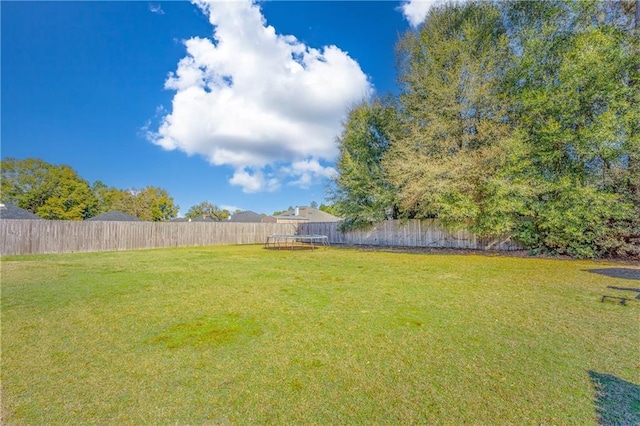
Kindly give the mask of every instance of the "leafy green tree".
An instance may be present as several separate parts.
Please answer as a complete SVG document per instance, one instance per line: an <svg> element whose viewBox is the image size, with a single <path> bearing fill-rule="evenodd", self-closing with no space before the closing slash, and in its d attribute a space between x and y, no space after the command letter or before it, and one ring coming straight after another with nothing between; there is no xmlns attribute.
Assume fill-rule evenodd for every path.
<svg viewBox="0 0 640 426"><path fill-rule="evenodd" d="M294 209L294 207L293 206L289 206L288 209L280 211L273 211L275 212L271 215L275 216L283 214Z"/></svg>
<svg viewBox="0 0 640 426"><path fill-rule="evenodd" d="M512 114L526 143L533 168L529 176L531 188L535 188L529 200L529 213L523 216L517 237L533 248L584 257L592 257L607 254L640 254L639 246L631 241L633 235L640 235L640 204L637 197L637 159L640 152L639 126L640 120L640 94L638 90L640 62L638 37L620 25L626 21L599 2L556 2L514 3L508 13L514 24L514 39L521 49L510 72L510 93L514 101Z"/></svg>
<svg viewBox="0 0 640 426"><path fill-rule="evenodd" d="M402 129L385 158L385 169L393 186L397 188L400 209L408 217L426 218L437 217L449 227L470 228L479 234L503 234L512 229L517 216L524 207L523 203L527 190L521 179L514 179L508 170L518 166L526 151L508 118L509 101L502 92L503 77L508 67L511 53L501 11L491 3L470 1L465 3L448 3L431 9L425 22L418 32L408 32L399 43L401 92Z"/></svg>
<svg viewBox="0 0 640 426"><path fill-rule="evenodd" d="M330 214L335 215L337 216L337 212L335 210L333 205L332 204L328 204L322 203L321 205L320 203L319 210L320 210Z"/></svg>
<svg viewBox="0 0 640 426"><path fill-rule="evenodd" d="M638 92L628 84L639 77L633 72L639 60L625 34L611 26L588 26L582 29L578 22L566 22L572 15L574 21L579 21L580 13L589 15L595 12L591 9L568 8L565 4L564 16L557 12L554 16L542 15L546 18L543 31L538 31L538 25L530 23L521 30L523 54L518 57L511 76L514 97L516 101L516 119L526 134L537 168L546 179L555 180L567 175L572 176L582 184L591 184L603 187L610 185L612 177L632 142L629 137L638 118ZM528 13L529 19L534 15L535 10Z"/></svg>
<svg viewBox="0 0 640 426"><path fill-rule="evenodd" d="M150 219L146 219L146 215L141 217L143 219L155 221L165 221L176 217L179 210L179 206L175 205L172 197L170 197L167 191L163 189L150 186L146 186L136 197L136 199L140 199L143 205L149 206L150 215Z"/></svg>
<svg viewBox="0 0 640 426"><path fill-rule="evenodd" d="M599 191L593 186L576 185L570 178L563 177L557 181L549 184L541 197L534 197L530 200L532 207L532 214L524 217L518 230L517 239L535 252L539 251L570 255L576 257L596 257L609 254L626 255L634 255L632 246L625 247L622 235L626 235L626 229L613 230L625 221L633 211L633 206L620 202L619 197L611 193ZM612 227L616 222L618 226Z"/></svg>
<svg viewBox="0 0 640 426"><path fill-rule="evenodd" d="M95 196L98 204L98 209L100 213L108 211L111 204L108 200L108 196L109 188L103 181L98 180L91 185L91 189Z"/></svg>
<svg viewBox="0 0 640 426"><path fill-rule="evenodd" d="M101 181L95 181L91 188L98 201L98 213L108 212L114 210L119 210L116 205L120 207L128 203L133 205L133 203L130 199L133 195L131 192L113 187L109 187Z"/></svg>
<svg viewBox="0 0 640 426"><path fill-rule="evenodd" d="M2 180L1 181L1 191L0 195L3 203L9 203L14 204L33 213L37 211L52 194L55 184L52 180L50 172L53 166L39 159L31 158L20 160L12 158L7 158L0 163Z"/></svg>
<svg viewBox="0 0 640 426"><path fill-rule="evenodd" d="M114 201L113 208L147 221L165 221L176 217L180 208L174 204L173 198L169 196L168 192L164 189L151 186L147 186L140 191L133 189L126 191L120 191L118 199Z"/></svg>
<svg viewBox="0 0 640 426"><path fill-rule="evenodd" d="M187 218L194 219L200 217L209 217L216 218L219 220L226 220L230 216L230 212L225 209L221 209L216 205L208 201L205 201L191 207L185 216Z"/></svg>
<svg viewBox="0 0 640 426"><path fill-rule="evenodd" d="M59 166L52 165L39 159L31 158L24 160L9 158L1 161L2 185L2 201L13 204L30 211L45 219L60 220L82 220L95 215L98 210L98 202L88 183L77 175L71 167L63 165Z"/></svg>
<svg viewBox="0 0 640 426"><path fill-rule="evenodd" d="M56 183L55 188L42 206L38 208L37 213L40 217L47 219L68 220L82 220L94 216L98 210L98 202L90 188L88 182L80 178L72 168L68 166L59 166L51 169L52 178Z"/></svg>
<svg viewBox="0 0 640 426"><path fill-rule="evenodd" d="M339 214L347 218L347 225L358 226L383 218L381 212L394 205L394 216L423 218L435 217L452 227L464 227L483 235L511 235L531 249L587 257L610 255L640 256L640 29L640 6L638 1L616 2L549 0L542 2L452 2L432 8L420 31L407 33L399 42L400 81L403 85L390 127L372 118L381 116L376 105L361 104L352 110L339 140L341 151L332 199Z"/></svg>
<svg viewBox="0 0 640 426"><path fill-rule="evenodd" d="M382 159L389 149L393 136L399 126L396 106L389 100L374 99L371 103L364 102L352 108L344 125L343 131L338 140L340 147L340 156L336 166L339 173L329 190L329 198L333 204L332 209L336 215L347 218L342 225L344 229L359 227L397 215L396 201L396 192L388 179L382 164Z"/></svg>

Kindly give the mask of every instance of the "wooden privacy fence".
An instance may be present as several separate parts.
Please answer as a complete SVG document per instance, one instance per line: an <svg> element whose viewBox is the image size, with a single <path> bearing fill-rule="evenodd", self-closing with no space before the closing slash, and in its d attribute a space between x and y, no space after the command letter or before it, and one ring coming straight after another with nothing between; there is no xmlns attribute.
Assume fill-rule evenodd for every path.
<svg viewBox="0 0 640 426"><path fill-rule="evenodd" d="M111 251L173 247L244 244L264 244L268 235L275 234L296 234L296 225L271 223L191 222L138 222L101 221L91 222L37 220L0 220L0 255Z"/></svg>
<svg viewBox="0 0 640 426"><path fill-rule="evenodd" d="M349 244L362 245L385 246L426 247L437 248L476 249L514 250L523 248L507 238L481 238L467 231L449 231L438 225L438 220L411 220L404 222L396 220L387 220L363 229L355 230L344 233L338 230L339 223L300 223L298 233L303 234L316 234L327 235L331 244Z"/></svg>
<svg viewBox="0 0 640 426"><path fill-rule="evenodd" d="M115 221L91 222L35 220L0 220L0 255L112 251L172 247L243 244L264 244L268 236L275 234L326 235L331 244L348 244L363 245L474 249L517 250L522 247L507 239L480 238L467 231L449 231L438 225L437 220L384 221L365 229L343 233L338 230L339 223L302 223L298 225L269 223L195 222L119 222Z"/></svg>

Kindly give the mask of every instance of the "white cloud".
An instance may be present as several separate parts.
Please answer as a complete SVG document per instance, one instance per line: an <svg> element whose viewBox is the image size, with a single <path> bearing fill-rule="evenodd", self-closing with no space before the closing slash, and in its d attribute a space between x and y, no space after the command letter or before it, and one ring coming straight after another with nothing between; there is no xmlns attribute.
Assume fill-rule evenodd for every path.
<svg viewBox="0 0 640 426"><path fill-rule="evenodd" d="M440 1L438 0L408 0L403 3L400 8L405 18L409 23L414 28L420 25L425 19L428 13L430 8L434 5Z"/></svg>
<svg viewBox="0 0 640 426"><path fill-rule="evenodd" d="M261 191L266 191L271 192L277 190L280 186L280 181L272 175L265 176L264 172L260 169L254 170L248 167L243 167L236 170L233 176L229 181L232 185L242 186L244 193L253 193Z"/></svg>
<svg viewBox="0 0 640 426"><path fill-rule="evenodd" d="M151 12L160 15L164 15L165 13L162 8L160 4L155 5L150 3L148 7Z"/></svg>
<svg viewBox="0 0 640 426"><path fill-rule="evenodd" d="M342 120L349 106L369 96L373 90L368 78L353 59L336 46L308 47L291 35L281 35L271 26L267 25L258 5L248 0L225 2L197 0L196 4L207 14L214 29L212 39L195 37L184 42L188 53L178 64L176 71L170 74L165 83L165 88L175 91L171 112L164 115L157 131L148 133L148 139L167 150L180 150L190 155L203 155L212 165L231 165L235 172L229 183L242 187L245 192L274 191L284 183L305 187L335 171L325 165L335 160L338 153L335 137L340 133Z"/></svg>
<svg viewBox="0 0 640 426"><path fill-rule="evenodd" d="M296 176L298 178L288 184L292 185L296 185L306 189L316 180L326 178L333 178L338 172L332 167L324 167L316 160L304 160L293 162L290 167L283 168L290 176Z"/></svg>

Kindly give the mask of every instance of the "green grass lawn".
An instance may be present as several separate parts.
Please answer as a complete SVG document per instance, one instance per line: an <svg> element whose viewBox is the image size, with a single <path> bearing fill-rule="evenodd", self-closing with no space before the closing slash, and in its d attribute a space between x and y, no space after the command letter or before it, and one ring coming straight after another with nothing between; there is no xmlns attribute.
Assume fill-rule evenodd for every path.
<svg viewBox="0 0 640 426"><path fill-rule="evenodd" d="M426 255L334 249L310 251L268 251L259 246L220 246L214 247L122 252L8 257L2 258L2 424L352 424L590 424L620 421L640 422L640 302L633 300L627 306L599 300L603 294L625 295L606 286L640 287L640 280L609 277L589 270L638 267L598 262L469 255Z"/></svg>

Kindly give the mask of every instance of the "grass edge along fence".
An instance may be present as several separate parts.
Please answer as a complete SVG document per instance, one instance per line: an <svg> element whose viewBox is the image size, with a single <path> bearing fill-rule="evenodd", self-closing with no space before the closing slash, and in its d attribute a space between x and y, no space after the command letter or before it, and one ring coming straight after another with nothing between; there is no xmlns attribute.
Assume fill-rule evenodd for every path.
<svg viewBox="0 0 640 426"><path fill-rule="evenodd" d="M295 225L289 224L261 223L242 223L220 222L213 223L197 222L145 222L101 221L91 222L39 220L0 220L0 255L40 254L113 251L160 248L220 245L264 244L268 235L275 234L295 234L297 230Z"/></svg>
<svg viewBox="0 0 640 426"><path fill-rule="evenodd" d="M347 244L360 245L438 248L498 250L521 250L521 246L507 238L481 238L466 230L450 231L439 225L436 219L405 221L393 220L383 221L363 229L341 232L339 228L339 223L300 223L298 230L299 234L312 234L327 235L331 244Z"/></svg>

